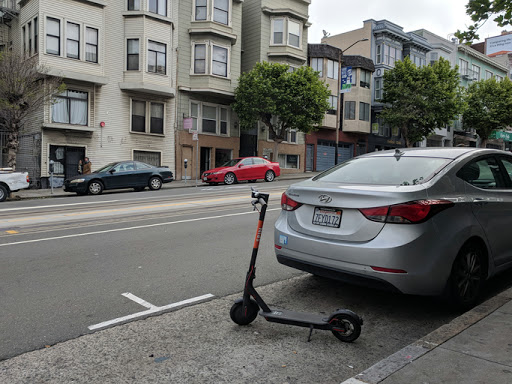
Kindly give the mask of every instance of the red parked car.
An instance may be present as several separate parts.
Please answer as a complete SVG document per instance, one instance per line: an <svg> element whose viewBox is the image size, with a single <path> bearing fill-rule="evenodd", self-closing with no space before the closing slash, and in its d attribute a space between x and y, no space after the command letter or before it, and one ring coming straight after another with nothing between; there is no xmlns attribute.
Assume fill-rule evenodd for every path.
<svg viewBox="0 0 512 384"><path fill-rule="evenodd" d="M215 185L222 182L228 185L244 180L248 180L250 182L254 182L258 179L263 179L268 182L274 181L275 177L280 176L280 167L278 162L272 162L260 157L245 157L230 160L220 167L205 171L202 175L202 181L211 185Z"/></svg>

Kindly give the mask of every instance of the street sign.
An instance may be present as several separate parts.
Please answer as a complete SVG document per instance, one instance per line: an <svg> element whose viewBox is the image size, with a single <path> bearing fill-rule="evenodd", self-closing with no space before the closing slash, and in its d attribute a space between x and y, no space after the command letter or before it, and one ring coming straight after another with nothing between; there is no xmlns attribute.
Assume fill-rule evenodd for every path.
<svg viewBox="0 0 512 384"><path fill-rule="evenodd" d="M512 141L512 132L500 131L492 131L491 136L490 134L489 138L502 139L505 141Z"/></svg>
<svg viewBox="0 0 512 384"><path fill-rule="evenodd" d="M351 66L349 67L342 67L341 70L341 86L340 93L347 93L351 91L352 81L352 68Z"/></svg>
<svg viewBox="0 0 512 384"><path fill-rule="evenodd" d="M186 130L191 130L193 127L193 119L191 118L184 118L183 121L183 128Z"/></svg>
<svg viewBox="0 0 512 384"><path fill-rule="evenodd" d="M192 140L194 141L198 141L198 134L197 132L193 132Z"/></svg>

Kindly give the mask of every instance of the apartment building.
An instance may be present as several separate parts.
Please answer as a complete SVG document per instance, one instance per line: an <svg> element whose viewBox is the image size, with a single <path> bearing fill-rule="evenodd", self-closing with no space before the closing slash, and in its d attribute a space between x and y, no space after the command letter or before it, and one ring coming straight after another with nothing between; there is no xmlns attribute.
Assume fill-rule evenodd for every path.
<svg viewBox="0 0 512 384"><path fill-rule="evenodd" d="M242 26L242 72L248 71L258 62L266 61L286 64L290 65L290 70L307 64L308 45L307 41L309 24L308 19L308 10L311 0L250 0L243 3ZM240 156L259 155L280 163L282 173L304 172L305 166L304 152L305 146L305 135L292 129L287 133L287 140L278 146L278 159L274 157L274 142L270 140L268 130L264 124L260 122L251 130L240 132Z"/></svg>
<svg viewBox="0 0 512 384"><path fill-rule="evenodd" d="M184 160L187 159L188 167L187 178L199 177L203 171L221 165L230 159L239 155L240 139L238 123L235 115L230 106L234 99L234 93L241 72L242 0L193 0L189 2L180 2L179 12L176 79L178 85L177 104L176 158L177 164L176 179L185 178Z"/></svg>
<svg viewBox="0 0 512 384"><path fill-rule="evenodd" d="M323 38L322 42L344 49L356 41L367 38L369 43L357 44L350 49L350 54L363 56L372 60L375 66L375 71L371 80L373 86L371 108L371 132L368 138L368 151L391 149L401 147L405 145L398 128L392 128L381 119L380 114L384 106L380 101L383 94L383 76L385 71L394 67L396 62L407 56L418 66L427 65L427 53L433 49L425 38L411 32L404 32L403 28L387 20L378 21L370 19L363 22L362 28Z"/></svg>
<svg viewBox="0 0 512 384"><path fill-rule="evenodd" d="M65 178L74 176L77 172L78 159L89 157L95 169L112 161L132 159L175 169L174 139L176 82L175 71L177 35L174 30L178 11L178 2L169 0L130 0L111 2L100 0L49 0L45 1L25 0L18 3L18 13L9 27L14 35L12 47L30 57L36 56L38 65L46 67L48 74L62 77L67 89L57 96L53 105L45 105L28 119L20 136L20 148L18 154L18 168L30 170L31 178L44 187L49 187L49 163L52 159L55 165L54 186L59 186Z"/></svg>
<svg viewBox="0 0 512 384"><path fill-rule="evenodd" d="M372 60L363 56L353 55L343 55L342 49L326 44L308 44L308 63L315 71L319 72L319 77L325 81L331 91L329 101L331 108L326 114L322 123L316 131L306 135L306 171L321 171L335 165L336 147L337 146L338 163L367 152L367 138L371 131L370 115L371 95L371 77L375 68ZM342 69L350 72L350 87L346 87L343 93L339 92L341 85ZM366 44L363 40L358 44Z"/></svg>

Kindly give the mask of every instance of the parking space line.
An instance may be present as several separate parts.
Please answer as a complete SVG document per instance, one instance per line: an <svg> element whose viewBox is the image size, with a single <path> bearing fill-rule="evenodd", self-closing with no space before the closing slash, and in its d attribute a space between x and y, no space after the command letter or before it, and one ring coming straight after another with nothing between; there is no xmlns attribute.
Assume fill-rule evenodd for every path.
<svg viewBox="0 0 512 384"><path fill-rule="evenodd" d="M112 325L121 323L141 317L160 312L170 309L177 308L188 304L195 303L209 299L215 296L211 294L206 294L194 298L188 299L175 303L160 307L153 306L148 310L121 317L90 326L87 328L90 330L95 330L107 327ZM144 300L137 298L138 299L144 301Z"/></svg>
<svg viewBox="0 0 512 384"><path fill-rule="evenodd" d="M134 295L128 292L127 293L123 293L122 296L124 296L133 301L145 307L150 309L152 308L156 308L156 306Z"/></svg>

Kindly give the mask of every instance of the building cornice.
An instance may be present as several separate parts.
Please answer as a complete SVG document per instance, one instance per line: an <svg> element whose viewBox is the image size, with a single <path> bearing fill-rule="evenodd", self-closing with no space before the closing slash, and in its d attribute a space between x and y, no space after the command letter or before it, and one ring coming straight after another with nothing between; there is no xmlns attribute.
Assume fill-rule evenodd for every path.
<svg viewBox="0 0 512 384"><path fill-rule="evenodd" d="M283 8L275 9L264 6L263 8L262 6L262 12L266 14L278 16L289 16L296 19L303 21L305 24L308 20L309 16L301 13L289 8Z"/></svg>

